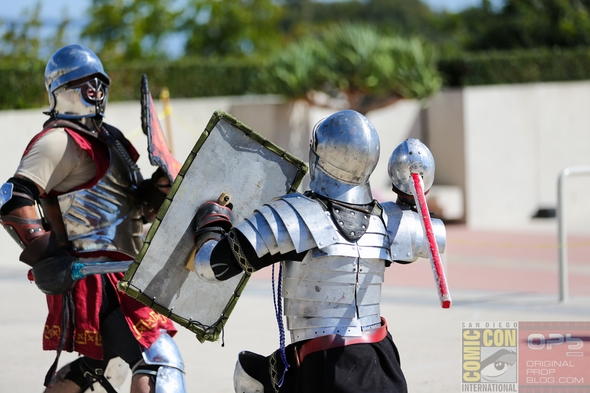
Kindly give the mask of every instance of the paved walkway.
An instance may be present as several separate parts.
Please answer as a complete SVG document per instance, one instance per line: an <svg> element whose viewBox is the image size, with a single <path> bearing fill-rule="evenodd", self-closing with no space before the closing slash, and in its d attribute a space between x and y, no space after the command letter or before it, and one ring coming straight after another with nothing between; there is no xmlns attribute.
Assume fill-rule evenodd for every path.
<svg viewBox="0 0 590 393"><path fill-rule="evenodd" d="M395 265L387 271L386 284L383 289L382 315L388 320L390 329L400 351L410 393L459 392L461 373L461 322L478 321L590 321L590 236L569 237L570 297L567 303L558 302L557 244L556 236L546 232L506 233L469 231L464 228L448 226L448 244L444 259L453 302L451 309L440 309L428 260L422 259L410 265ZM200 344L188 330L181 328L176 338L181 348L187 369L188 392L233 392L232 375L237 353L243 348L267 355L278 346L278 337L274 314L269 276L269 269L257 273L247 286L227 325L223 348L220 342ZM41 352L40 343L45 314L44 296L25 277L26 268L15 261L19 251L9 247L5 249L13 258L0 260L0 349L0 392L41 392L44 374L54 359L54 352ZM61 364L74 358L74 354L63 354ZM128 391L129 377L120 391Z"/></svg>

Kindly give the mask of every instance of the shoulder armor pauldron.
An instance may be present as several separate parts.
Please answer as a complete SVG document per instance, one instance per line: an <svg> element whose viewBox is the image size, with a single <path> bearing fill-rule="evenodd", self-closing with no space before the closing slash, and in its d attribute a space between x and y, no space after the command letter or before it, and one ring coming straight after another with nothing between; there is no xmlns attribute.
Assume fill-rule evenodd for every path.
<svg viewBox="0 0 590 393"><path fill-rule="evenodd" d="M403 262L414 262L418 257L429 258L428 246L428 241L425 235L421 220L418 213L405 206L400 206L393 202L387 202L382 204L387 231L391 242L391 256L394 261ZM436 241L440 252L443 253L446 245L446 232L443 222L439 219L432 218L431 220Z"/></svg>
<svg viewBox="0 0 590 393"><path fill-rule="evenodd" d="M315 247L323 248L335 243L338 239L336 230L329 215L318 202L298 193L293 193L275 199L254 212L254 214L235 226L248 240L254 248L259 258L267 254L286 253L294 250L299 253Z"/></svg>

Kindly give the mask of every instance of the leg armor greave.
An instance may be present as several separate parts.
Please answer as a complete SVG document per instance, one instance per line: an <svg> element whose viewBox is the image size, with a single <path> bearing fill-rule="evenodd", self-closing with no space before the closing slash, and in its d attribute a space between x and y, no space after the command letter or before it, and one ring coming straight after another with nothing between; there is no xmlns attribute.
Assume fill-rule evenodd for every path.
<svg viewBox="0 0 590 393"><path fill-rule="evenodd" d="M179 350L175 342L165 331L161 330L159 338L147 349L143 351L143 361L133 367L133 375L140 374L147 374L152 376L155 380L155 393L186 393L186 387L184 375L184 363Z"/></svg>

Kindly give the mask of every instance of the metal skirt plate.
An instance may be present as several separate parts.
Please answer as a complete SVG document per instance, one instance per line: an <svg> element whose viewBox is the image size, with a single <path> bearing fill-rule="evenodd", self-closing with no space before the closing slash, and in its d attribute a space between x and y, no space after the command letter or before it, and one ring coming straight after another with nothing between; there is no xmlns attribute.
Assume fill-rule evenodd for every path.
<svg viewBox="0 0 590 393"><path fill-rule="evenodd" d="M239 223L265 203L270 202L272 198L296 191L307 170L306 164L254 132L231 116L221 111L216 111L185 162L147 235L143 247L118 287L129 295L195 333L200 342L217 340L248 279L244 273L224 282L206 282L186 266L194 248L194 215L201 204L209 200L217 200L223 192L232 197L234 223Z"/></svg>

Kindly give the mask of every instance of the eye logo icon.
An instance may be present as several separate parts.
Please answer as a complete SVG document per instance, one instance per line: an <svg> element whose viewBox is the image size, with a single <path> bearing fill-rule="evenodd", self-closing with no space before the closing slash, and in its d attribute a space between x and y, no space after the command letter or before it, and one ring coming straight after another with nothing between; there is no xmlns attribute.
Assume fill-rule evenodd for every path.
<svg viewBox="0 0 590 393"><path fill-rule="evenodd" d="M514 382L516 379L516 366L517 357L516 352L508 349L502 348L486 358L482 360L480 373L482 382Z"/></svg>

